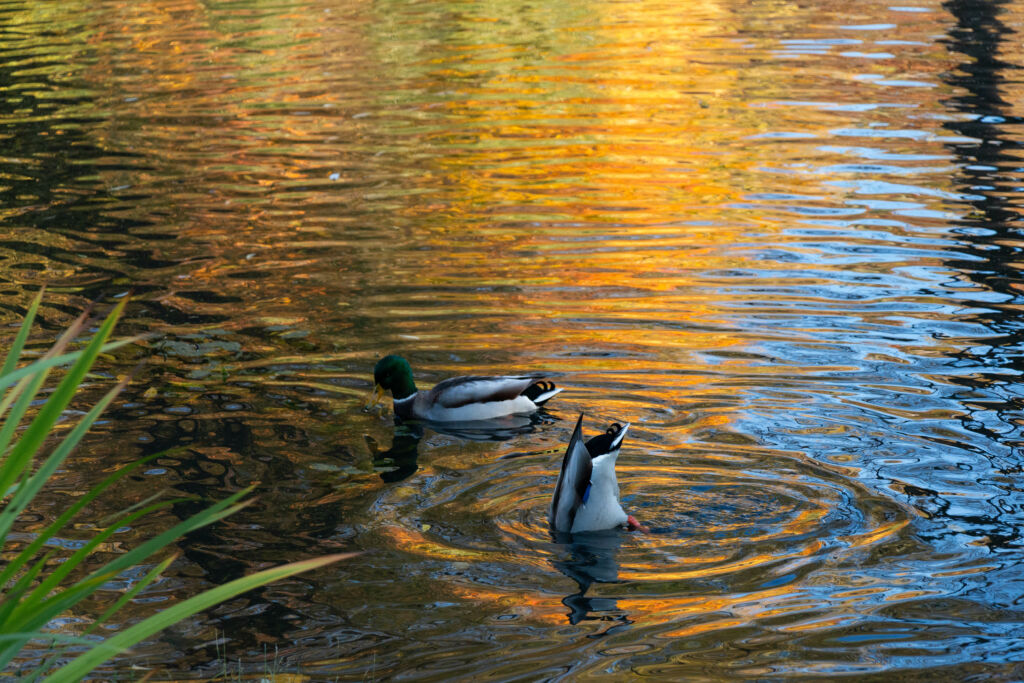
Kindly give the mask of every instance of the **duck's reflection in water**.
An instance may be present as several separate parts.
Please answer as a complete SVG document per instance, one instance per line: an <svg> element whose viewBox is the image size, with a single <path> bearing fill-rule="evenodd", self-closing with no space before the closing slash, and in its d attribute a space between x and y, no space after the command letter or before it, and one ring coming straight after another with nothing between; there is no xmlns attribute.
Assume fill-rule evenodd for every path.
<svg viewBox="0 0 1024 683"><path fill-rule="evenodd" d="M374 468L379 469L381 479L386 482L396 482L404 480L417 471L418 467L417 463L419 444L423 436L422 427L415 423L402 423L396 419L396 425L391 447L384 451L380 451L375 440L368 435L364 437L371 454Z"/></svg>
<svg viewBox="0 0 1024 683"><path fill-rule="evenodd" d="M597 635L606 635L631 622L626 614L618 609L616 598L598 597L587 597L586 593L593 583L618 583L619 566L618 555L626 533L618 528L611 530L571 534L565 533L554 533L554 540L561 545L569 557L564 560L552 560L552 564L560 571L578 584L579 591L564 598L561 602L569 608L568 621L574 625L585 620L595 620L613 622L610 628Z"/></svg>
<svg viewBox="0 0 1024 683"><path fill-rule="evenodd" d="M509 440L519 435L531 433L537 430L539 425L554 423L558 419L542 410L527 414L514 414L486 420L436 423L432 422L425 422L419 423L435 432L474 441L504 441Z"/></svg>
<svg viewBox="0 0 1024 683"><path fill-rule="evenodd" d="M473 441L506 441L519 435L534 432L539 425L553 423L558 419L542 410L530 414L520 415L510 415L488 420L437 423L427 421L395 419L395 429L391 447L381 452L372 437L365 437L376 468L389 468L379 474L384 482L399 482L411 476L418 468L419 445L427 430Z"/></svg>

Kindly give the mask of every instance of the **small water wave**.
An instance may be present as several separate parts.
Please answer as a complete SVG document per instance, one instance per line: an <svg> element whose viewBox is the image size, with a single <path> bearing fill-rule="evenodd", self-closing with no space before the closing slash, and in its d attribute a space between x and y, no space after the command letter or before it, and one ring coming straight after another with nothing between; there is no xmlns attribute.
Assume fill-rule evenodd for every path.
<svg viewBox="0 0 1024 683"><path fill-rule="evenodd" d="M723 601L739 600L741 596L805 581L815 572L869 546L898 538L913 515L904 507L869 492L844 474L780 456L790 467L761 470L751 464L767 456L752 452L742 466L699 464L704 458L662 452L654 457L635 454L639 446L630 443L620 456L619 475L623 505L651 529L650 535L615 531L556 539L548 529L547 510L562 453L558 450L537 455L525 454L467 469L450 462L423 473L415 489L384 490L376 501L374 534L381 533L387 546L403 554L459 565L459 583L543 594L561 590L582 599L592 584L612 584L594 588L605 601L628 600L630 617L648 623L674 619L673 596L688 605L696 592L714 590ZM580 603L567 613L573 623L582 619ZM556 570L573 581L558 580Z"/></svg>
<svg viewBox="0 0 1024 683"><path fill-rule="evenodd" d="M855 675L1006 678L1019 654L1020 456L1019 130L1008 40L1024 23L1013 6L944 4L787 7L724 2L680 8L665 2L493 6L457 1L341 7L331 2L191 6L65 3L47 10L16 0L2 7L7 61L0 65L0 194L1 324L14 326L39 285L49 286L41 318L49 335L89 305L132 296L122 330L150 334L145 344L108 360L113 375L146 363L59 490L75 490L112 464L172 448L125 495L143 498L157 488L211 498L257 484L260 498L230 523L184 540L181 569L144 601L286 559L356 548L367 551L335 572L253 596L166 642L154 644L147 662L210 668L215 641L256 662L263 642L292 643L283 660L330 678L612 678L638 673L677 678ZM414 427L362 409L377 357L392 351L410 357L421 388L462 373L554 372L565 390L541 416L493 430ZM623 503L654 532L559 540L547 533L546 508L571 421L578 414L634 424L619 466Z"/></svg>

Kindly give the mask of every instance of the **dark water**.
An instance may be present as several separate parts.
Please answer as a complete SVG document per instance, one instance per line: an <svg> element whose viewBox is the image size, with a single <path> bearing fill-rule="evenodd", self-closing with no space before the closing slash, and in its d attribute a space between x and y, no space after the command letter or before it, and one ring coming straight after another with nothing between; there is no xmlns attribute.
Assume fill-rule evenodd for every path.
<svg viewBox="0 0 1024 683"><path fill-rule="evenodd" d="M133 295L122 333L152 332L147 345L105 360L104 375L125 374L145 359L133 385L61 479L27 531L114 466L174 447L95 517L158 490L216 498L258 482L254 506L185 540L167 577L131 606L134 620L202 588L272 564L348 549L366 552L343 565L256 591L177 627L105 667L105 677L193 678L221 672L224 652L254 675L276 648L278 669L337 680L614 680L628 673L667 680L857 676L867 679L1024 679L1022 424L1024 341L1022 5L1011 2L582 2L91 2L0 2L0 323L14 326L39 285L49 286L40 345L91 302ZM422 387L454 374L553 371L566 390L539 419L490 435L396 429L390 416L360 411L376 358L394 350L410 358ZM624 504L655 533L553 542L546 529L545 508L573 422L584 409L590 433L614 419L633 423L619 465ZM110 553L198 508L182 502L137 528L123 530ZM56 626L74 631L85 613Z"/></svg>

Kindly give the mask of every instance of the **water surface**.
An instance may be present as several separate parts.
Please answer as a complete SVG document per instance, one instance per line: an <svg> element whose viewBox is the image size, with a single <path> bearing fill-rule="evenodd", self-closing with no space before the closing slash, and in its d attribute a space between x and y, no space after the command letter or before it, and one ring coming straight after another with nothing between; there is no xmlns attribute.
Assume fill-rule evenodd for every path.
<svg viewBox="0 0 1024 683"><path fill-rule="evenodd" d="M593 1L572 4L286 0L32 3L0 3L0 323L15 326L37 288L48 285L41 345L90 303L132 295L122 333L151 332L147 344L105 360L104 376L141 370L24 531L45 523L63 502L118 465L171 448L94 518L158 490L216 498L258 483L253 506L178 543L182 555L163 580L133 603L126 624L200 589L273 564L344 550L365 551L344 564L255 591L180 625L106 666L103 676L129 679L148 666L158 679L208 676L222 671L224 650L248 672L264 672L264 652L276 650L279 667L333 680L614 680L627 673L669 680L832 676L1020 680L1024 658L1021 456L1022 438L1021 111L1020 3L951 0L945 4ZM540 417L494 434L397 427L390 415L361 411L376 359L391 351L409 357L422 387L456 374L546 371L567 388ZM633 423L618 465L624 504L654 532L556 541L547 533L546 508L564 448L580 410L590 434L612 421ZM114 552L198 509L185 502L121 534Z"/></svg>

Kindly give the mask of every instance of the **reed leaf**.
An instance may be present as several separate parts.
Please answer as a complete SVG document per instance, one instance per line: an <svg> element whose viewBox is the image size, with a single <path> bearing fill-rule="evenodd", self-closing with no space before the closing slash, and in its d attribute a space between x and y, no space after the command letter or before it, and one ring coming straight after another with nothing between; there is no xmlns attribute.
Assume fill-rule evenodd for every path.
<svg viewBox="0 0 1024 683"><path fill-rule="evenodd" d="M215 503L210 507L198 513L113 560L93 574L104 572L110 569L118 573L128 568L139 564L155 552L167 546L178 538L192 531L231 515L249 505L249 501L231 506L243 496L249 493L253 489L249 487Z"/></svg>
<svg viewBox="0 0 1024 683"><path fill-rule="evenodd" d="M29 619L23 621L20 627L16 628L4 624L0 633L6 632L9 627L12 631L34 633L39 638L46 638L49 634L41 629L48 623L65 611L72 607L86 596L96 590L116 575L97 576L88 582L82 582L71 587L62 589L46 607L33 614ZM0 650L0 667L5 667L18 653L28 640L19 643L16 642Z"/></svg>
<svg viewBox="0 0 1024 683"><path fill-rule="evenodd" d="M44 485L62 464L103 411L128 383L125 379L108 392L79 422L44 462L37 472L20 487L6 507L0 514L0 537L6 536L14 522Z"/></svg>
<svg viewBox="0 0 1024 683"><path fill-rule="evenodd" d="M87 635L104 623L143 590L160 577L169 565L179 557L177 553L166 558L151 569L143 578L139 580L85 630L83 635Z"/></svg>
<svg viewBox="0 0 1024 683"><path fill-rule="evenodd" d="M20 604L22 598L28 591L41 573L50 559L54 556L55 552L51 551L38 560L33 566L22 571L16 582L9 588L4 591L3 600L0 604L0 624L4 626L0 631L6 630L9 616Z"/></svg>
<svg viewBox="0 0 1024 683"><path fill-rule="evenodd" d="M327 565L353 556L358 553L346 553L315 558L265 570L252 575L236 579L224 585L218 586L170 607L113 636L106 641L106 645L121 650L127 649L161 630L178 622L185 618L245 592L277 580ZM108 653L89 651L59 669L46 679L46 683L56 683L60 681L76 680L86 675L109 657Z"/></svg>
<svg viewBox="0 0 1024 683"><path fill-rule="evenodd" d="M172 501L165 501L134 512L97 533L55 569L28 595L21 600L19 606L7 619L7 623L16 627L19 626L19 619L24 615L37 615L43 612L48 603L47 596L95 550L120 528L130 525L140 518L172 504ZM94 573L113 574L105 566Z"/></svg>
<svg viewBox="0 0 1024 683"><path fill-rule="evenodd" d="M106 340L109 336L126 302L122 301L107 318L73 365L7 454L0 472L0 491L5 491L20 477L23 470L30 465L32 458L50 434L61 414L70 402ZM17 411L26 399L31 401L49 370L41 370L29 387L35 389L30 393L26 393L19 399L7 420L21 420L21 415ZM58 340L54 348L70 342L85 324L84 313L72 325ZM0 454L7 445L0 439ZM6 432L6 422L1 432Z"/></svg>
<svg viewBox="0 0 1024 683"><path fill-rule="evenodd" d="M59 517L45 529L8 564L0 574L0 589L8 583L22 568L26 566L47 541L51 539L82 509L118 480L160 455L154 454L128 465L118 470L97 484L81 497Z"/></svg>
<svg viewBox="0 0 1024 683"><path fill-rule="evenodd" d="M57 563L58 550L43 552L44 546L60 534L82 509L158 453L113 472L81 496L0 569L0 671L4 671L28 642L87 643L90 649L54 673L46 680L75 680L87 674L92 668L141 640L186 617L253 588L348 557L340 555L318 558L266 570L209 590L162 611L101 642L45 631L48 624L131 567L136 567L192 530L216 522L248 505L240 501L252 488L237 492L111 560L73 583L72 575L116 530L176 501L157 501L158 494L121 511L106 528L99 529L77 550ZM98 357L139 339L108 341L127 301L117 305L83 349L67 353L66 348L85 330L88 312L76 319L41 358L17 368L42 299L42 291L33 300L0 368L0 419L0 504L0 537L8 539L18 517L26 511L127 382L120 382L82 417L38 466L37 454L51 436L66 409ZM178 555L172 555L158 562L95 620L86 635L113 616L155 581ZM34 405L51 370L62 365L71 365L25 428L21 421ZM47 657L32 675L33 680L52 665Z"/></svg>
<svg viewBox="0 0 1024 683"><path fill-rule="evenodd" d="M23 320L19 330L8 351L3 365L0 369L0 377L7 377L14 371L42 300L45 289L44 287L38 293L30 305Z"/></svg>
<svg viewBox="0 0 1024 683"><path fill-rule="evenodd" d="M75 362L81 355L83 351L79 350L63 354L41 358L5 376L0 376L0 390L8 387L28 376L33 375L42 370L48 370L54 367L65 365ZM145 337L140 336L109 342L101 347L101 353L106 353L138 342Z"/></svg>

